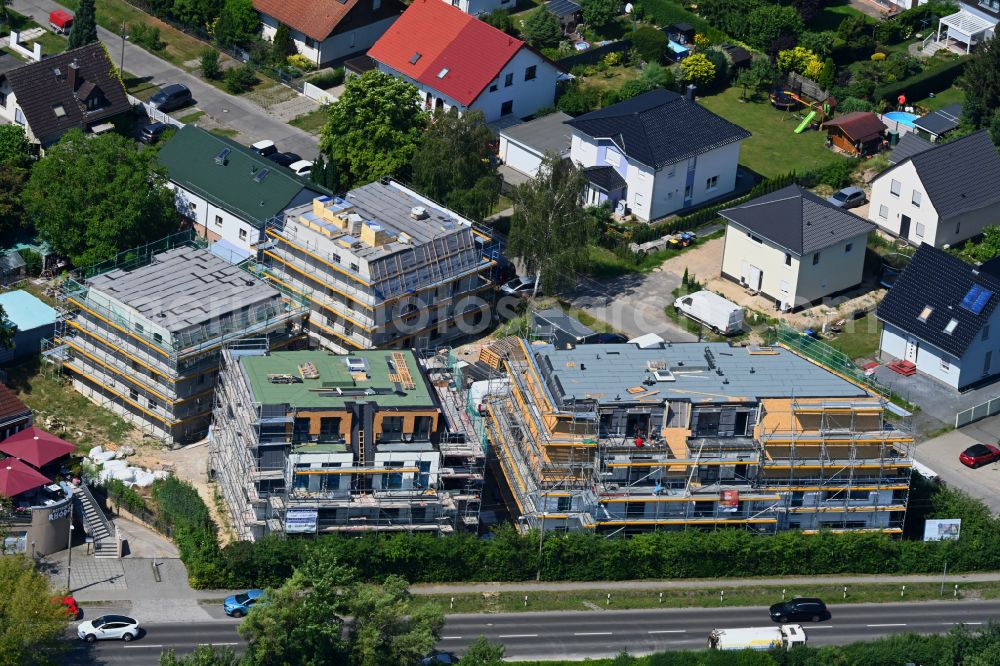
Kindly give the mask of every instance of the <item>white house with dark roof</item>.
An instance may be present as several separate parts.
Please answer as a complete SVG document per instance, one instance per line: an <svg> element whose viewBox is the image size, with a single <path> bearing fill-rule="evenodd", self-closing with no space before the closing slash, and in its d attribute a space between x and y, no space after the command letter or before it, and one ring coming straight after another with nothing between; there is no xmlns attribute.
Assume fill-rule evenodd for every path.
<svg viewBox="0 0 1000 666"><path fill-rule="evenodd" d="M514 185L536 176L539 166L547 153L563 158L569 158L570 152L572 131L565 123L573 119L570 115L558 111L533 120L511 126L498 132L499 144L498 155L503 163L500 172L509 184Z"/></svg>
<svg viewBox="0 0 1000 666"><path fill-rule="evenodd" d="M720 117L695 102L692 94L685 97L664 89L658 89L608 107L585 114L566 122L573 130L570 158L583 167L589 183L585 196L587 204L598 205L608 201L615 206L622 200L637 218L649 221L720 197L735 190L741 140L751 137L748 131Z"/></svg>
<svg viewBox="0 0 1000 666"><path fill-rule="evenodd" d="M1000 203L1000 155L985 129L962 138L914 153L896 163L873 179L868 217L884 232L917 245L924 243L938 247L957 244L981 233L985 227L1000 222L998 207Z"/></svg>
<svg viewBox="0 0 1000 666"><path fill-rule="evenodd" d="M999 271L989 263L977 268L945 251L924 244L920 247L878 307L876 314L883 324L880 346L880 354L914 363L919 371L958 390L996 377L1000 372L1000 281Z"/></svg>
<svg viewBox="0 0 1000 666"><path fill-rule="evenodd" d="M874 225L849 211L837 207L795 184L719 213L728 221L722 265L722 276L773 299L781 311L795 309L855 287L861 283L868 235L875 229Z"/></svg>

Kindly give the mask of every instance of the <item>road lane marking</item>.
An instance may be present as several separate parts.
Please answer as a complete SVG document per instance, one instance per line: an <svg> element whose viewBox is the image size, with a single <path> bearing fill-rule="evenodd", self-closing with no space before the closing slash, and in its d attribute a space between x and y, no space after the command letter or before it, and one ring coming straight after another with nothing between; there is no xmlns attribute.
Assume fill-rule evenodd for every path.
<svg viewBox="0 0 1000 666"><path fill-rule="evenodd" d="M135 644L127 643L122 647L127 648L163 648L163 644Z"/></svg>
<svg viewBox="0 0 1000 666"><path fill-rule="evenodd" d="M518 634L516 635L499 635L498 637L502 639L506 638L510 639L511 638L537 638L539 634Z"/></svg>
<svg viewBox="0 0 1000 666"><path fill-rule="evenodd" d="M816 626L809 626L810 631L811 630L820 629L833 629L835 625L820 625ZM870 625L868 626L872 626L874 625Z"/></svg>
<svg viewBox="0 0 1000 666"><path fill-rule="evenodd" d="M613 632L577 632L572 635L577 636L598 636L613 635Z"/></svg>
<svg viewBox="0 0 1000 666"><path fill-rule="evenodd" d="M908 626L904 623L888 623L886 624L871 624L865 625L868 627L893 627Z"/></svg>
<svg viewBox="0 0 1000 666"><path fill-rule="evenodd" d="M981 622L967 622L957 621L955 622L945 622L940 624L944 626L953 626L962 624L967 625L981 625L985 623Z"/></svg>
<svg viewBox="0 0 1000 666"><path fill-rule="evenodd" d="M218 643L212 643L209 645L216 646L234 646L239 644L236 642L220 642Z"/></svg>
<svg viewBox="0 0 1000 666"><path fill-rule="evenodd" d="M677 630L651 630L647 632L650 634L658 634L681 633L686 633L686 630L681 629Z"/></svg>
<svg viewBox="0 0 1000 666"><path fill-rule="evenodd" d="M442 636L441 639L444 640L461 640L463 636Z"/></svg>

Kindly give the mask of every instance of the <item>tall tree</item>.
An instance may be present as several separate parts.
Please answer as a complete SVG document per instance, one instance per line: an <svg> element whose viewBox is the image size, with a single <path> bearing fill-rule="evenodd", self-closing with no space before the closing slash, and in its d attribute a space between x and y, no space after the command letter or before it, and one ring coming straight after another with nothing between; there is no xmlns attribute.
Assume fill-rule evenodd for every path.
<svg viewBox="0 0 1000 666"><path fill-rule="evenodd" d="M289 28L285 23L280 23L276 29L272 40L271 51L272 58L276 65L284 64L287 56L297 53Z"/></svg>
<svg viewBox="0 0 1000 666"><path fill-rule="evenodd" d="M586 181L579 167L554 155L547 155L543 160L536 177L516 188L513 195L514 206L507 252L522 263L526 271L537 278L536 289L540 285L546 293L553 293L574 283L573 272L586 261L590 231L590 220L582 205L582 195Z"/></svg>
<svg viewBox="0 0 1000 666"><path fill-rule="evenodd" d="M260 16L253 7L252 0L226 0L219 13L214 32L215 39L223 46L246 45L252 42L257 37L260 30Z"/></svg>
<svg viewBox="0 0 1000 666"><path fill-rule="evenodd" d="M422 193L475 220L481 220L489 214L499 197L501 182L494 162L491 158L494 135L487 126L481 111L470 111L460 116L454 108L447 112L439 112L435 114L417 149L411 165L412 183Z"/></svg>
<svg viewBox="0 0 1000 666"><path fill-rule="evenodd" d="M174 196L167 186L164 170L156 164L154 150L137 151L132 141L118 134L86 135L81 130L71 130L35 164L22 196L24 207L28 218L57 253L67 256L78 266L106 260L121 251L167 235L177 228L177 215L173 204Z"/></svg>
<svg viewBox="0 0 1000 666"><path fill-rule="evenodd" d="M10 238L23 224L23 208L21 202L21 195L29 173L28 169L31 160L30 147L23 128L18 125L0 125L0 238Z"/></svg>
<svg viewBox="0 0 1000 666"><path fill-rule="evenodd" d="M503 644L491 642L483 636L479 636L468 648L466 652L459 661L459 666L502 666L504 663L505 648Z"/></svg>
<svg viewBox="0 0 1000 666"><path fill-rule="evenodd" d="M803 30L803 23L802 19L794 8L768 4L755 8L745 17L746 33L746 39L749 44L758 50L767 51L782 37L790 38L794 41Z"/></svg>
<svg viewBox="0 0 1000 666"><path fill-rule="evenodd" d="M975 128L982 128L989 124L995 109L1000 108L1000 42L992 39L979 45L974 55L965 67L962 88L966 94L963 106L963 120Z"/></svg>
<svg viewBox="0 0 1000 666"><path fill-rule="evenodd" d="M335 155L341 175L341 184L346 188L358 186L392 175L406 176L405 171L412 159L428 118L419 108L420 95L414 86L383 72L372 70L348 81L340 98L329 107L329 119L321 134L320 148L327 156Z"/></svg>
<svg viewBox="0 0 1000 666"><path fill-rule="evenodd" d="M19 125L9 124L11 125L0 125L0 165L11 165L21 167L27 167L30 161L30 146L23 128Z"/></svg>
<svg viewBox="0 0 1000 666"><path fill-rule="evenodd" d="M67 643L64 637L69 619L61 604L53 601L48 578L37 570L29 559L21 555L0 556L0 588L4 591L0 598L0 666L26 666L58 663L61 650Z"/></svg>
<svg viewBox="0 0 1000 666"><path fill-rule="evenodd" d="M583 21L586 25L599 30L609 25L620 15L621 7L619 0L582 0L581 4Z"/></svg>
<svg viewBox="0 0 1000 666"><path fill-rule="evenodd" d="M98 41L95 6L95 0L81 0L77 8L68 38L69 42L68 49L74 49Z"/></svg>
<svg viewBox="0 0 1000 666"><path fill-rule="evenodd" d="M416 603L409 591L407 581L397 576L389 576L382 585L364 583L353 585L346 596L349 601L348 612L352 617L349 627L350 663L354 666L381 666L389 664L415 664L432 650L440 638L440 633L444 623L443 613L429 602Z"/></svg>
<svg viewBox="0 0 1000 666"><path fill-rule="evenodd" d="M521 33L524 40L530 45L536 48L550 48L558 46L562 36L562 29L558 18L542 5L527 16L522 25Z"/></svg>

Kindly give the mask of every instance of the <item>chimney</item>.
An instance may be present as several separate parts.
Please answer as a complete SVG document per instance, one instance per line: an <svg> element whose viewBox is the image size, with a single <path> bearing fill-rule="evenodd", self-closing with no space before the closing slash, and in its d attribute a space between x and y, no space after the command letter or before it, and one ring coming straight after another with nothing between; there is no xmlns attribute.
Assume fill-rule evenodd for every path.
<svg viewBox="0 0 1000 666"><path fill-rule="evenodd" d="M78 83L78 71L79 67L76 61L74 61L68 65L67 72L67 80L70 87L73 92L77 91Z"/></svg>
<svg viewBox="0 0 1000 666"><path fill-rule="evenodd" d="M695 94L696 86L693 84L688 84L685 91L685 99L694 103L695 99Z"/></svg>

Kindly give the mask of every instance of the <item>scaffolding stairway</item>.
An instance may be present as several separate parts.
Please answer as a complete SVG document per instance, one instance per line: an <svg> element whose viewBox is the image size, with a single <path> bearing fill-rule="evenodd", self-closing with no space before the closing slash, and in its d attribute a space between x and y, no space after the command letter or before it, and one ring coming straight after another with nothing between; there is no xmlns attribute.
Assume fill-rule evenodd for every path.
<svg viewBox="0 0 1000 666"><path fill-rule="evenodd" d="M95 558L116 558L120 557L115 534L115 530L98 505L86 484L82 483L78 486L73 486L74 499L82 517L85 532L93 538Z"/></svg>

